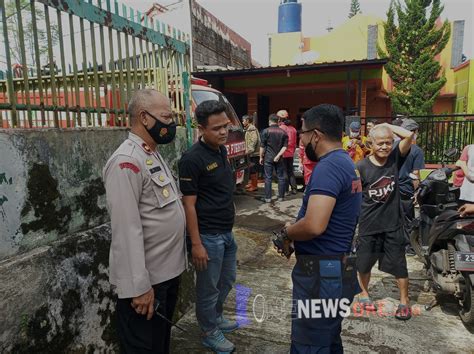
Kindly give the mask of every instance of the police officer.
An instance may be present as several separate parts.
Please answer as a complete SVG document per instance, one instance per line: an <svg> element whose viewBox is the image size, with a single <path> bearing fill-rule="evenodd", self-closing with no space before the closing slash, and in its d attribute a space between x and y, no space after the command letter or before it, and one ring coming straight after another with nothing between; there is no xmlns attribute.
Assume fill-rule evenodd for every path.
<svg viewBox="0 0 474 354"><path fill-rule="evenodd" d="M175 137L176 127L173 121L169 99L155 90L147 89L136 91L130 100L128 108L132 127L128 137L108 160L103 172L108 207L111 218L112 238L110 253L110 282L116 286L118 297L116 308L117 316L117 328L122 350L127 353L168 353L170 341L170 325L154 313L158 311L168 319L172 318L177 298L180 274L186 269L185 238L185 217L179 191L171 172L158 150L158 145L171 143Z"/></svg>
<svg viewBox="0 0 474 354"><path fill-rule="evenodd" d="M294 314L292 320L292 336L291 353L334 353L343 351L341 336L341 325L344 314L348 314L349 306L358 290L356 269L349 255L362 199L360 178L349 155L342 147L341 142L344 118L342 112L338 107L326 104L313 107L304 113L302 129L300 135L307 157L312 161L319 161L313 171L305 192L302 205L296 223L286 225L282 232L285 242L285 252L293 240L297 261L292 273ZM330 306L336 304L336 313L323 311L324 307Z"/></svg>

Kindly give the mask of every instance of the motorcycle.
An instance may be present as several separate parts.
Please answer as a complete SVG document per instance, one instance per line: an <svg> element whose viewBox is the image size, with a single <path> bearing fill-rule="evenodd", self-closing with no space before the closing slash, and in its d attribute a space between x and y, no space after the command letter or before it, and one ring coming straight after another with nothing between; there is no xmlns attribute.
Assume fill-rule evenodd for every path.
<svg viewBox="0 0 474 354"><path fill-rule="evenodd" d="M453 295L458 299L460 306L459 316L464 324L474 324L474 216L460 218L458 211L459 189L449 185L449 180L456 168L443 167L432 171L424 181L420 183L416 198L420 208L420 214L411 224L410 242L417 255L424 264L436 292ZM425 308L429 310L438 304L436 300ZM445 155L449 156L457 153L449 150Z"/></svg>

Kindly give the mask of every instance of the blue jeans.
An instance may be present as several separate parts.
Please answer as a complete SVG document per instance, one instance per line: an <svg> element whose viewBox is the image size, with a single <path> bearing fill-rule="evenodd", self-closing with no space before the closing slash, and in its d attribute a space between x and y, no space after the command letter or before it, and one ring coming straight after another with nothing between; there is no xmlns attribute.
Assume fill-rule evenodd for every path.
<svg viewBox="0 0 474 354"><path fill-rule="evenodd" d="M359 292L357 277L357 269L353 264L350 270L344 270L345 266L339 259L322 259L317 256L297 256L297 262L292 272L293 294L294 305L300 301L308 301L312 299L331 300L347 298L348 304L352 303L355 294ZM335 315L326 317L322 312L320 317L298 317L296 307L293 314L291 335L292 341L291 354L336 353L343 353L341 334L343 318L338 310ZM303 265L310 260L311 267Z"/></svg>
<svg viewBox="0 0 474 354"><path fill-rule="evenodd" d="M237 245L232 232L220 234L201 234L201 241L208 254L207 270L197 271L196 292L196 316L200 327L203 332L211 332L217 327L216 318L222 314L223 310L223 305L236 280L236 261Z"/></svg>
<svg viewBox="0 0 474 354"><path fill-rule="evenodd" d="M286 184L285 168L282 157L277 163L270 161L264 161L265 187L265 199L271 199L272 195L272 187L273 171L275 168L277 174L278 182L278 197L283 198L285 192Z"/></svg>

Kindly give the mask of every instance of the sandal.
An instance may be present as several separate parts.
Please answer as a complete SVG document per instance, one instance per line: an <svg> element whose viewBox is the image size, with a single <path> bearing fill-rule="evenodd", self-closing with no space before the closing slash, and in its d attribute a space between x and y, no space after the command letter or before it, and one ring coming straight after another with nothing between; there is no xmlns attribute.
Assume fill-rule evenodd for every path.
<svg viewBox="0 0 474 354"><path fill-rule="evenodd" d="M408 305L399 304L399 305L395 314L395 318L399 319L400 320L405 320L403 321L409 320L412 316L412 311L410 306Z"/></svg>
<svg viewBox="0 0 474 354"><path fill-rule="evenodd" d="M368 297L359 297L358 302L362 309L366 311L377 311L377 305Z"/></svg>

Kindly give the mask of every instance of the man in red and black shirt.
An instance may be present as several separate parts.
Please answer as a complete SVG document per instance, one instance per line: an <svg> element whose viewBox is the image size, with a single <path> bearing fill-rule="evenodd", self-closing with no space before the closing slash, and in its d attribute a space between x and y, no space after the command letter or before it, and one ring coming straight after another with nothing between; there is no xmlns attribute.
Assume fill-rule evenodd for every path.
<svg viewBox="0 0 474 354"><path fill-rule="evenodd" d="M291 124L287 110L281 110L276 113L280 120L280 128L286 132L288 136L288 145L286 150L283 155L283 161L285 168L286 175L286 179L285 192L289 192L289 187L291 187L292 193L296 194L297 190L296 177L295 179L293 168L294 157L294 153L296 148L297 136L297 131Z"/></svg>
<svg viewBox="0 0 474 354"><path fill-rule="evenodd" d="M275 114L271 114L269 118L269 127L264 130L261 135L260 160L260 164L264 165L265 185L265 195L264 200L267 204L271 202L272 190L272 183L273 171L276 170L278 181L278 200L282 201L284 196L286 184L285 177L285 170L282 157L287 148L288 142L288 136L285 131L278 127L279 117Z"/></svg>

